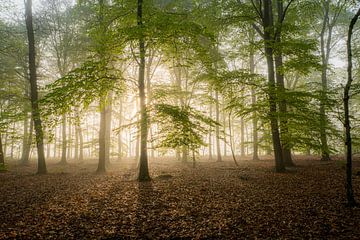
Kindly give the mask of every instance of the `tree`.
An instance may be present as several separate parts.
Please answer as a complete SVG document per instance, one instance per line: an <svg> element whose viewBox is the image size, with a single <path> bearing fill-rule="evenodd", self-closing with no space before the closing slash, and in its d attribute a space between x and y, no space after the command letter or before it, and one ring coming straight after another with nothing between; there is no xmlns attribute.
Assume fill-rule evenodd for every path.
<svg viewBox="0 0 360 240"><path fill-rule="evenodd" d="M267 64L268 80L269 92L269 105L270 109L269 113L272 137L275 159L275 167L277 172L281 172L285 171L285 168L283 158L279 129L277 114L277 101L275 80L274 57L274 52L273 48L274 40L272 36L274 36L274 25L272 13L272 0L262 0L263 10L263 15L262 19L264 35L264 45L265 53Z"/></svg>
<svg viewBox="0 0 360 240"><path fill-rule="evenodd" d="M146 106L145 80L145 54L146 54L144 37L142 31L143 27L143 0L138 0L137 7L137 24L140 30L140 32L138 41L139 45L139 71L138 82L140 105L140 155L139 168L138 181L149 181L150 177L148 169L147 141L148 139L148 127L147 118L148 118Z"/></svg>
<svg viewBox="0 0 360 240"><path fill-rule="evenodd" d="M31 99L32 115L36 136L36 140L38 159L38 167L37 174L43 174L47 173L45 158L44 151L43 134L43 130L38 100L39 100L38 95L37 83L36 62L36 53L35 44L32 15L32 0L27 0L25 3L25 20L26 24L29 48L29 74Z"/></svg>
<svg viewBox="0 0 360 240"><path fill-rule="evenodd" d="M352 71L352 49L351 45L352 39L353 29L360 15L360 7L357 12L350 22L348 31L347 46L347 54L348 66L347 71L348 75L347 82L344 88L344 95L343 99L344 109L344 121L345 135L346 155L346 159L347 163L346 168L346 190L347 202L348 206L353 207L357 205L354 196L352 182L352 148L351 129L349 109L350 91L353 80Z"/></svg>
<svg viewBox="0 0 360 240"><path fill-rule="evenodd" d="M321 3L322 11L323 15L322 24L320 35L320 48L322 65L321 74L321 79L322 95L320 101L320 128L321 150L321 156L324 161L330 160L330 148L329 150L327 135L326 130L328 126L326 118L326 105L328 86L328 75L329 61L332 48L333 40L333 30L336 23L347 1L346 0L336 1L335 6L333 6L333 0L322 0ZM333 15L330 14L333 13Z"/></svg>

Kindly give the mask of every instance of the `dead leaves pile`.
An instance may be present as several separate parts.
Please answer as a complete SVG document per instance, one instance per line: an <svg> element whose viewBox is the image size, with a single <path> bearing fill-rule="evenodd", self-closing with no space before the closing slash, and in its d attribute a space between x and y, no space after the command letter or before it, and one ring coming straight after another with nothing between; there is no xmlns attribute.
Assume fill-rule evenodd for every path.
<svg viewBox="0 0 360 240"><path fill-rule="evenodd" d="M328 164L322 164L318 161L297 159L297 169L283 174L275 174L272 169L273 161L242 161L237 169L231 162L213 163L199 163L195 169L187 165L151 163L153 181L148 183L138 183L125 177L132 174L119 170L105 175L95 175L89 171L61 173L53 173L43 176L39 176L11 171L0 174L0 239L10 238L25 239L131 239L206 238L216 239L265 238L325 238L360 238L360 208L350 209L345 207L344 172L343 165L335 161ZM360 176L354 176L354 189L360 201ZM121 169L121 164L115 167Z"/></svg>

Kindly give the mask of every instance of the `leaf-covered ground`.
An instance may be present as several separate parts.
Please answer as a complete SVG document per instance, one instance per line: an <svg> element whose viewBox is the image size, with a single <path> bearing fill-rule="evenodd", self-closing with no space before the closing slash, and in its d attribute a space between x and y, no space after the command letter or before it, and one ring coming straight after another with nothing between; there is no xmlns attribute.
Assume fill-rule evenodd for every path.
<svg viewBox="0 0 360 240"><path fill-rule="evenodd" d="M199 162L194 170L190 164L170 163L166 160L150 163L153 181L144 184L134 181L134 165L130 161L112 164L112 170L106 175L95 175L96 164L71 164L64 166L53 164L48 164L49 174L40 176L34 174L34 166L26 167L10 164L8 172L0 173L0 239L14 238L23 239L160 239L178 238L213 239L263 238L279 239L310 239L360 239L360 208L349 209L345 205L344 172L344 163L340 161L322 162L315 160L296 159L297 167L283 174L273 173L273 161L268 160L256 161L241 161L238 169L231 161L219 163ZM354 175L354 191L360 201L360 176ZM354 173L360 172L360 164L356 162Z"/></svg>

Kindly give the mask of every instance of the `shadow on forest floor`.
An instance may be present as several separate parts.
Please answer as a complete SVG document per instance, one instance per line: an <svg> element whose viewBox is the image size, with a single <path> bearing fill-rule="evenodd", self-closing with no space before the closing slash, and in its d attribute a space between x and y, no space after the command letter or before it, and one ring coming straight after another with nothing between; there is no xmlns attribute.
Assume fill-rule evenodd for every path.
<svg viewBox="0 0 360 240"><path fill-rule="evenodd" d="M8 172L0 173L0 214L2 218L0 225L0 239L16 238L57 239L141 239L198 238L224 239L245 238L360 238L360 208L350 209L345 207L345 195L344 186L345 172L343 162L340 158L326 163L320 162L318 158L297 157L295 161L297 167L291 170L289 174L276 174L273 170L273 162L270 158L254 161L247 159L239 162L238 168L230 160L218 163L199 161L194 169L189 165L164 159L150 161L151 182L139 183L135 181L136 169L136 161L130 159L112 163L105 175L95 175L96 160L81 164L72 162L64 166L57 165L55 161L49 162L48 167L50 174L40 176L34 175L36 165L24 166L10 163ZM354 188L356 196L360 201L360 176L354 174ZM360 171L360 162L355 160L354 169L355 173Z"/></svg>

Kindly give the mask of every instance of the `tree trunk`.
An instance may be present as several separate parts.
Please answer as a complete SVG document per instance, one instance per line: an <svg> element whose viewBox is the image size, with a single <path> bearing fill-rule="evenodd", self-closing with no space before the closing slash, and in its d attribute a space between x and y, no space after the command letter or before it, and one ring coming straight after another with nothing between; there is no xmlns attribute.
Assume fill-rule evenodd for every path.
<svg viewBox="0 0 360 240"><path fill-rule="evenodd" d="M110 158L111 140L111 127L112 109L112 98L113 93L111 91L108 95L105 108L106 112L106 123L105 128L106 126L105 133L105 158L106 164L110 164Z"/></svg>
<svg viewBox="0 0 360 240"><path fill-rule="evenodd" d="M122 124L123 108L123 102L121 98L120 101L120 105L118 121L118 125L119 129L118 134L118 161L121 161L122 159L122 143L123 145L122 138L122 131L121 127L123 123Z"/></svg>
<svg viewBox="0 0 360 240"><path fill-rule="evenodd" d="M226 115L224 109L223 111L223 115L222 113L223 119L223 127L224 135L223 133L224 138L223 145L224 146L223 151L223 156L226 157L227 157L227 140L226 125Z"/></svg>
<svg viewBox="0 0 360 240"><path fill-rule="evenodd" d="M257 125L258 121L257 118L257 114L255 110L253 113L252 119L253 131L253 160L259 160L258 151L258 132ZM251 75L255 73L255 65L254 52L251 48L249 59L250 71ZM251 89L251 102L252 106L255 106L256 102L256 96L255 89L253 86Z"/></svg>
<svg viewBox="0 0 360 240"><path fill-rule="evenodd" d="M275 81L274 61L273 56L273 41L272 37L273 31L272 4L272 0L263 0L264 13L263 16L264 38L265 43L264 44L266 58L267 64L268 77L269 105L269 113L271 130L275 161L275 167L277 172L284 172L285 168L282 155L282 150L279 131L277 112L277 101Z"/></svg>
<svg viewBox="0 0 360 240"><path fill-rule="evenodd" d="M44 152L43 135L42 121L41 120L38 102L37 76L36 73L36 54L34 34L33 28L32 17L32 0L27 0L25 3L25 13L27 34L29 46L29 74L31 98L32 115L35 129L38 160L38 167L37 174L43 174L47 173L45 158Z"/></svg>
<svg viewBox="0 0 360 240"><path fill-rule="evenodd" d="M30 116L30 120L29 118L25 118L24 123L24 133L23 142L22 146L23 146L22 150L21 163L22 164L26 165L29 164L29 160L30 152L32 141L33 123L33 122ZM29 127L29 123L30 121L30 125Z"/></svg>
<svg viewBox="0 0 360 240"><path fill-rule="evenodd" d="M100 106L101 110L100 115L100 121L99 140L99 157L98 162L97 173L99 173L101 174L106 172L106 142L105 137L106 139L106 118L107 116L105 103L106 101L106 97L102 97L102 99L100 101Z"/></svg>
<svg viewBox="0 0 360 240"><path fill-rule="evenodd" d="M245 157L245 126L244 119L245 118L241 117L240 130L240 149L241 157Z"/></svg>
<svg viewBox="0 0 360 240"><path fill-rule="evenodd" d="M0 133L0 165L4 165L5 163L5 159L3 150L2 141L2 137Z"/></svg>
<svg viewBox="0 0 360 240"><path fill-rule="evenodd" d="M66 157L67 151L67 143L66 132L67 128L66 121L66 117L64 113L62 116L62 126L61 124L62 130L62 146L61 155L61 159L60 163L62 164L66 164L67 162L67 155Z"/></svg>
<svg viewBox="0 0 360 240"><path fill-rule="evenodd" d="M285 166L294 166L292 159L291 152L291 148L287 140L289 134L287 116L287 105L285 95L285 91L286 91L285 87L284 74L282 73L283 69L283 58L281 48L281 36L282 32L281 30L284 12L283 7L283 1L277 0L277 8L278 16L277 26L278 24L277 31L275 41L278 47L275 56L276 80L279 93L281 97L279 100L280 125L280 133L282 148L283 159Z"/></svg>
<svg viewBox="0 0 360 240"><path fill-rule="evenodd" d="M151 180L149 175L148 166L147 146L148 130L148 125L147 118L148 120L146 105L145 80L145 52L146 54L144 38L142 34L143 26L143 18L142 14L143 8L143 0L138 0L137 17L137 24L140 29L139 44L140 59L139 66L139 72L138 85L139 89L140 109L140 138L141 136L140 151L139 171L138 180L141 181L147 181Z"/></svg>
<svg viewBox="0 0 360 240"><path fill-rule="evenodd" d="M221 162L222 160L221 152L220 139L220 126L218 125L217 124L215 128L216 140L217 162ZM220 119L220 115L219 98L219 94L217 90L215 92L215 106L216 122L219 123Z"/></svg>
<svg viewBox="0 0 360 240"><path fill-rule="evenodd" d="M152 98L151 89L151 68L154 56L154 51L151 51L149 54L148 61L146 65L146 72L145 70L146 76L146 84L147 100L147 104L150 105L151 105ZM151 120L149 115L148 118L148 126L150 127L149 132L149 138L152 139L152 135ZM150 141L151 146L150 147L150 156L153 157L154 157L154 148L153 143L154 142Z"/></svg>
<svg viewBox="0 0 360 240"><path fill-rule="evenodd" d="M346 193L348 206L353 207L357 205L354 196L352 182L352 149L351 128L350 121L349 106L349 102L350 98L349 94L351 86L353 80L352 73L352 55L351 40L353 32L354 25L355 25L360 15L360 8L352 19L349 26L347 44L348 69L347 70L348 74L348 78L347 83L344 89L344 96L343 100L344 106L344 112L345 122L344 121L345 132L346 157L347 162L346 169Z"/></svg>
<svg viewBox="0 0 360 240"><path fill-rule="evenodd" d="M327 137L326 130L327 126L326 113L326 93L328 89L327 72L329 58L330 50L330 46L332 35L332 28L328 25L329 19L329 15L330 1L324 1L323 4L324 4L323 9L325 15L324 16L322 29L320 35L320 44L322 64L321 80L322 90L320 101L320 126L319 124L320 129L321 151L321 160L326 161L330 160L328 143L327 142ZM326 29L328 28L328 35L325 40Z"/></svg>
<svg viewBox="0 0 360 240"><path fill-rule="evenodd" d="M211 126L209 126L209 131L208 140L209 144L208 142L209 159L211 161L213 160L212 149L213 145L212 144L212 130L213 130ZM209 108L209 117L212 118L213 112L212 114L213 110L213 106L211 102Z"/></svg>
<svg viewBox="0 0 360 240"><path fill-rule="evenodd" d="M84 147L83 138L82 129L80 125L80 124L79 122L77 126L78 130L79 144L79 162L82 162L84 158Z"/></svg>

